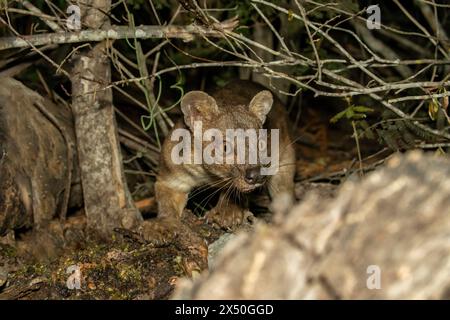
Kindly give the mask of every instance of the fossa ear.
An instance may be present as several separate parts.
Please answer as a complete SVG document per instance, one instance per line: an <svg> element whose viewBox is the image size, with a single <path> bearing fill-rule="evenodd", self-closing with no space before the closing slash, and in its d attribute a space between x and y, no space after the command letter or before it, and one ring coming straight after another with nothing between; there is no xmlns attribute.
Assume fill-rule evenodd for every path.
<svg viewBox="0 0 450 320"><path fill-rule="evenodd" d="M211 120L219 113L217 104L215 99L206 93L202 91L191 91L185 94L181 100L181 109L184 115L184 121L187 126L192 129L194 128L194 122L196 121Z"/></svg>
<svg viewBox="0 0 450 320"><path fill-rule="evenodd" d="M266 90L259 92L251 101L249 105L249 110L258 117L262 124L264 124L267 115L270 111L272 107L273 103L273 97L271 92L267 90Z"/></svg>

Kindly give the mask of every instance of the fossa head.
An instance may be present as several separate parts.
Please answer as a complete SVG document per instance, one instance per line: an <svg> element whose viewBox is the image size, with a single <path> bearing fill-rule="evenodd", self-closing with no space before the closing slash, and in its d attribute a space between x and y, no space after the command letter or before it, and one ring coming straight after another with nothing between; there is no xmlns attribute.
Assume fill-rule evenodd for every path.
<svg viewBox="0 0 450 320"><path fill-rule="evenodd" d="M223 158L223 161L203 161L202 166L210 174L223 181L227 182L241 192L249 192L261 186L265 183L267 176L262 173L261 168L265 165L259 156L260 152L266 152L270 145L269 136L264 137L261 130L273 103L273 97L270 91L264 90L255 95L248 105L231 105L218 105L215 99L203 91L192 91L183 96L180 106L184 116L184 122L194 137L193 141L198 143L203 155L209 154L217 159ZM255 159L255 152L259 152Z"/></svg>

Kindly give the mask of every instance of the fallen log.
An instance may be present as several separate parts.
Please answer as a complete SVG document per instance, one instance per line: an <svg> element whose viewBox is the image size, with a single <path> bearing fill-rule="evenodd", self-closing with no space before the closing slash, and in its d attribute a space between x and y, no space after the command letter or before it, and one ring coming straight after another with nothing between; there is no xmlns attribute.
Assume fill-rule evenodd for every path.
<svg viewBox="0 0 450 320"><path fill-rule="evenodd" d="M10 77L0 77L0 237L13 230L25 228L43 228L54 218L58 216L64 217L68 207L81 206L82 202L81 187L79 177L72 116L70 109L64 106L58 105L25 86L20 82Z"/></svg>
<svg viewBox="0 0 450 320"><path fill-rule="evenodd" d="M263 224L256 227L252 232L239 235L226 246L209 273L205 273L194 282L181 282L174 298L195 299L409 299L450 299L450 159L413 152L407 155L395 156L381 169L369 175L361 181L352 180L345 182L334 199L324 202L314 193L308 195L290 214L271 226Z"/></svg>

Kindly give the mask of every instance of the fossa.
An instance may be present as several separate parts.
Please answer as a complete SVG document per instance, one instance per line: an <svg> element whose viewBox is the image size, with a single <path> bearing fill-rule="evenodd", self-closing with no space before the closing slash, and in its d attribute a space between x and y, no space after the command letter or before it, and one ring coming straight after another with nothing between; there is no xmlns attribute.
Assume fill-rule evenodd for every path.
<svg viewBox="0 0 450 320"><path fill-rule="evenodd" d="M294 196L295 154L288 126L287 114L281 102L262 86L246 81L236 81L210 94L200 91L192 91L185 94L181 101L181 107L184 117L183 121L178 122L171 132L180 129L186 129L194 133L194 123L201 123L201 130L216 129L220 130L224 136L227 129L272 129L279 129L278 150L278 171L272 175L261 175L261 169L264 164L247 161L243 163L196 163L179 163L173 160L173 150L179 142L168 138L164 142L162 149L159 172L156 184L156 198L158 205L158 216L164 218L181 218L188 200L189 193L197 187L222 189L217 205L205 214L207 220L217 226L227 229L231 229L241 224L248 211L244 203L235 203L233 197L229 197L233 192L248 193L260 187L266 187L272 200L270 209L274 212L284 212L293 204ZM234 156L236 150L229 150L230 146L224 143L224 154Z"/></svg>

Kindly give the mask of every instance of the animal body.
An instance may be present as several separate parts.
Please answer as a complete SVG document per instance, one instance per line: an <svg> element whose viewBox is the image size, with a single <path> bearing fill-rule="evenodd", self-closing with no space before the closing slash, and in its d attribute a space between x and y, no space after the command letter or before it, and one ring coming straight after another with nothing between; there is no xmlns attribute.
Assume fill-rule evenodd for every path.
<svg viewBox="0 0 450 320"><path fill-rule="evenodd" d="M190 192L197 188L214 188L222 191L216 206L204 215L209 222L226 229L234 228L242 223L248 211L244 203L235 203L230 195L234 193L246 194L262 187L266 187L272 200L270 208L273 212L284 212L293 204L294 196L295 154L292 139L289 132L287 114L281 102L269 91L260 85L246 81L235 81L210 94L200 91L191 91L184 95L181 101L181 107L184 117L183 121L178 122L163 144L159 171L155 188L159 217L181 217L187 203ZM186 154L180 155L186 160L192 160L206 149L213 141L198 141L198 134L202 135L213 130L226 138L228 131L255 132L260 140L260 129L268 129L267 143L256 142L259 149L269 149L267 153L274 159L277 170L270 174L263 174L261 169L268 168L268 163L262 163L260 158L253 163L246 157L244 161L236 161L238 150L226 141L218 144L224 158L224 162L190 161L181 162L174 160L180 145L180 141L172 138L174 133L184 132L189 132L194 138L190 140L190 148ZM257 149L254 143L247 142L244 147L247 154ZM278 129L276 141L271 138L274 134L272 129ZM273 148L275 142L278 148Z"/></svg>

